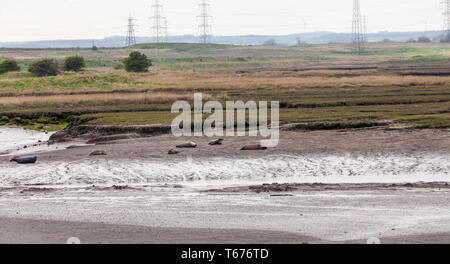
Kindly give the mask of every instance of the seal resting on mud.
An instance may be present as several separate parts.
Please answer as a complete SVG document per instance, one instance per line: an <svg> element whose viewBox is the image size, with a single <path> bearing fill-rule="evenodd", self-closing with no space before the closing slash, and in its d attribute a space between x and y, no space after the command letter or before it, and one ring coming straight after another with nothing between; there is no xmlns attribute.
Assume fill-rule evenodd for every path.
<svg viewBox="0 0 450 264"><path fill-rule="evenodd" d="M264 146L260 145L262 144L257 144L255 145L248 145L244 146L241 150L265 150L268 148Z"/></svg>
<svg viewBox="0 0 450 264"><path fill-rule="evenodd" d="M90 156L102 156L107 155L106 151L102 150L96 150L92 151L89 155Z"/></svg>
<svg viewBox="0 0 450 264"><path fill-rule="evenodd" d="M179 154L181 152L176 150L171 149L171 150L168 151L168 154L171 155Z"/></svg>
<svg viewBox="0 0 450 264"><path fill-rule="evenodd" d="M175 146L178 148L196 148L197 146L197 144L193 142L189 142Z"/></svg>
<svg viewBox="0 0 450 264"><path fill-rule="evenodd" d="M9 158L10 162L17 162L19 164L32 164L36 163L37 159L37 157L36 156L32 157L26 157L22 158L13 156L13 157Z"/></svg>
<svg viewBox="0 0 450 264"><path fill-rule="evenodd" d="M219 139L215 140L209 143L209 145L222 145L222 144L224 140L225 139Z"/></svg>

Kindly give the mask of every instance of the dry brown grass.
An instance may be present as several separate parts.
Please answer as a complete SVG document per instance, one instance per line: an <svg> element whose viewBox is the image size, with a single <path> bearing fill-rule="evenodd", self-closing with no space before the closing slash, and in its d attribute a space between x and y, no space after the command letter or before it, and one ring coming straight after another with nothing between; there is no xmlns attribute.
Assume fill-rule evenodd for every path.
<svg viewBox="0 0 450 264"><path fill-rule="evenodd" d="M450 76L404 76L388 74L384 75L377 75L346 77L312 76L289 76L294 73L284 73L279 72L275 73L270 71L240 75L227 73L190 73L178 71L159 71L158 74L148 75L143 74L136 77L136 79L150 85L146 87L144 84L137 86L143 88L162 89L191 90L224 90L270 88L284 88L300 87L305 88L324 87L337 88L335 87L357 86L372 87L395 86L426 85L450 85ZM315 71L308 71L309 74L316 73ZM323 71L319 71L318 74L323 74Z"/></svg>
<svg viewBox="0 0 450 264"><path fill-rule="evenodd" d="M87 102L120 102L126 101L149 104L150 103L167 103L179 100L193 100L193 93L174 94L176 93L148 92L149 93L125 93L103 94L93 94L61 95L39 96L30 96L8 97L0 97L0 105L8 105L12 106L17 105L40 105L63 104L79 104ZM202 95L208 99L212 97L208 95Z"/></svg>
<svg viewBox="0 0 450 264"><path fill-rule="evenodd" d="M274 97L281 92L294 95L298 95L302 92L314 91L318 89L342 89L404 87L450 87L450 76L405 76L390 74L379 74L352 76L336 77L335 75L346 71L324 70L311 70L306 72L282 71L264 71L244 74L226 73L213 73L186 71L181 71L158 69L148 73L136 74L129 74L118 71L101 69L103 70L87 74L83 74L76 78L68 78L64 76L57 76L53 82L63 85L71 86L80 84L78 89L60 89L49 87L37 91L32 88L38 85L46 87L47 83L42 79L31 79L30 89L15 92L7 90L0 94L0 104L7 105L68 103L76 104L82 102L132 101L150 103L165 103L177 100L191 99L194 92L204 92L206 97L213 97L222 99L235 98L227 95L236 93L257 95L271 90ZM117 74L119 79L124 79L123 83L115 83L112 88L104 89L97 87L95 82L111 73ZM4 78L2 82L14 82L15 78ZM297 76L300 74L308 74L305 76Z"/></svg>

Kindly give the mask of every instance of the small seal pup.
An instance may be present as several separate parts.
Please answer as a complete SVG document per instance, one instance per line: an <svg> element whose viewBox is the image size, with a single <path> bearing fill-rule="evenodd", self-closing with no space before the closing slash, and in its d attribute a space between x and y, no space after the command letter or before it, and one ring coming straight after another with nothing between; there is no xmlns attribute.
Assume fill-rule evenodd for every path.
<svg viewBox="0 0 450 264"><path fill-rule="evenodd" d="M181 152L173 149L172 149L168 151L168 154L171 155L175 155L180 153Z"/></svg>
<svg viewBox="0 0 450 264"><path fill-rule="evenodd" d="M222 145L224 140L225 139L218 139L216 140L215 140L209 143L209 145Z"/></svg>
<svg viewBox="0 0 450 264"><path fill-rule="evenodd" d="M102 150L96 150L92 151L89 155L90 156L102 156L107 155L106 151Z"/></svg>
<svg viewBox="0 0 450 264"><path fill-rule="evenodd" d="M197 146L197 144L193 142L189 142L175 146L178 148L196 148Z"/></svg>
<svg viewBox="0 0 450 264"><path fill-rule="evenodd" d="M266 150L267 148L267 147L260 145L262 144L258 144L256 145L248 145L244 146L241 150Z"/></svg>

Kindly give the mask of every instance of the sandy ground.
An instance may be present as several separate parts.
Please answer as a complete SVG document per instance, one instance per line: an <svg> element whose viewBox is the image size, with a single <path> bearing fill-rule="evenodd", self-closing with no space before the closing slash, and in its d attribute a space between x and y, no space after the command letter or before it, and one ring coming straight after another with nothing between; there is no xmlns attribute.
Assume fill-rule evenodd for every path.
<svg viewBox="0 0 450 264"><path fill-rule="evenodd" d="M150 138L125 140L98 145L40 153L38 163L30 166L19 166L8 162L7 157L0 158L0 243L64 243L68 237L79 237L83 243L365 243L369 238L376 237L383 243L449 243L450 223L449 155L450 143L449 130L394 130L370 129L346 131L295 132L283 133L279 147L263 151L239 151L244 144L259 142L253 138L225 138L224 146L208 146L209 138L186 138L178 139L168 135ZM190 140L199 144L198 148L183 150L179 155L169 156L166 152L177 144ZM292 182L299 184L270 188L260 184ZM100 157L87 157L95 149L105 150L109 155ZM316 185L307 183L328 183Z"/></svg>
<svg viewBox="0 0 450 264"><path fill-rule="evenodd" d="M174 186L151 186L136 188L115 189L111 188L53 189L19 188L2 190L0 202L0 243L63 243L70 237L77 237L84 243L354 243L364 243L372 237L379 238L382 243L450 243L450 188L444 185L416 186L390 186L364 185L351 188L329 188L325 185L320 187L305 186L297 191L257 193L248 191L209 191L205 189Z"/></svg>
<svg viewBox="0 0 450 264"><path fill-rule="evenodd" d="M86 244L188 244L196 243L201 244L233 244L237 243L254 244L328 244L332 243L365 244L369 241L360 240L340 242L325 241L316 238L303 236L291 233L269 231L247 230L205 229L160 228L137 226L116 225L92 223L53 221L43 221L5 218L0 220L1 230L0 244L60 244L69 243L74 234L78 237L79 243ZM450 233L443 233L439 234L426 234L406 236L387 237L379 239L381 243L390 244L448 244L450 240Z"/></svg>
<svg viewBox="0 0 450 264"><path fill-rule="evenodd" d="M70 237L77 237L81 243L88 244L133 244L137 243L144 244L190 244L194 243L205 244L218 243L222 244L245 243L259 243L268 244L287 243L291 244L314 243L324 243L323 241L311 237L307 237L296 234L284 232L249 230L206 229L182 228L161 228L126 225L118 225L91 223L52 221L45 221L4 218L0 220L1 230L0 243L8 243L17 244L21 243L36 244L61 244L68 243Z"/></svg>

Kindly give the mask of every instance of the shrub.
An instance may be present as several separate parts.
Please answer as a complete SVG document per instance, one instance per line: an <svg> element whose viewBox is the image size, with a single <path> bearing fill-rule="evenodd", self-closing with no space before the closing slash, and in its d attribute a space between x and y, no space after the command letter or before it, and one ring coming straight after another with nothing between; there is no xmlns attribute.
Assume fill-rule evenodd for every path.
<svg viewBox="0 0 450 264"><path fill-rule="evenodd" d="M151 60L147 58L148 57L144 54L136 51L135 52L131 52L128 58L124 59L124 63L126 71L129 72L146 72L150 66L152 66Z"/></svg>
<svg viewBox="0 0 450 264"><path fill-rule="evenodd" d="M17 61L11 59L7 59L0 62L0 74L2 74L8 72L16 71L20 71L20 67L17 62Z"/></svg>
<svg viewBox="0 0 450 264"><path fill-rule="evenodd" d="M43 59L38 61L37 61L29 65L28 71L35 76L41 77L46 76L55 76L59 74L59 68L58 63L56 60L52 59Z"/></svg>
<svg viewBox="0 0 450 264"><path fill-rule="evenodd" d="M84 58L80 56L72 56L66 58L63 63L63 70L66 71L73 71L78 72L82 70L86 66Z"/></svg>
<svg viewBox="0 0 450 264"><path fill-rule="evenodd" d="M92 45L92 49L91 47L92 51L98 51L98 47L94 45L93 47Z"/></svg>

